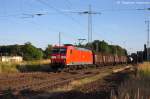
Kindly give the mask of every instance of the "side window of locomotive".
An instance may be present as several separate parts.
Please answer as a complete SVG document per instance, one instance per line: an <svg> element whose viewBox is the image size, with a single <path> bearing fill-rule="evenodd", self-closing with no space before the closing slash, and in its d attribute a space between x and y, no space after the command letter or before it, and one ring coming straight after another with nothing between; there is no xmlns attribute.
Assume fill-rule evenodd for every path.
<svg viewBox="0 0 150 99"><path fill-rule="evenodd" d="M61 48L60 51L61 54L66 54L67 49L65 48Z"/></svg>
<svg viewBox="0 0 150 99"><path fill-rule="evenodd" d="M72 54L72 48L70 51L70 54Z"/></svg>
<svg viewBox="0 0 150 99"><path fill-rule="evenodd" d="M62 54L66 54L67 49L65 48L55 48L53 49L52 50L52 54L60 54L58 53Z"/></svg>
<svg viewBox="0 0 150 99"><path fill-rule="evenodd" d="M52 50L52 54L56 54L59 53L59 49L55 48L53 49Z"/></svg>

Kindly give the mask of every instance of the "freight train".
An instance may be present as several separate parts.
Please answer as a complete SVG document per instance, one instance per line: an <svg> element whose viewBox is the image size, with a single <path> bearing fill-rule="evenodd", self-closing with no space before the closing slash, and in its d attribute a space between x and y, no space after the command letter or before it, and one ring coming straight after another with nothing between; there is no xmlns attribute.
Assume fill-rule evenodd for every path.
<svg viewBox="0 0 150 99"><path fill-rule="evenodd" d="M77 66L89 66L87 65L94 66L111 65L119 64L123 63L127 63L127 56L122 56L106 54L98 52L95 53L91 50L83 48L76 47L72 45L66 45L62 46L54 46L52 50L51 57L51 63L53 68L61 68Z"/></svg>

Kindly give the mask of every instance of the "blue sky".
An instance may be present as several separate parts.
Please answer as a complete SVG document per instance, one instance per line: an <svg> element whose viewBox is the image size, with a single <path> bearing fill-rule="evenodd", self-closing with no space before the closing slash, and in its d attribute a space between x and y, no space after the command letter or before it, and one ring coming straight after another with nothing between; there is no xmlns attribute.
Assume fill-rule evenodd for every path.
<svg viewBox="0 0 150 99"><path fill-rule="evenodd" d="M145 11L133 10L134 9L142 8L146 8L150 7L150 3L148 4L119 4L116 2L121 0L0 0L0 45L17 44L23 44L28 41L39 47L45 48L49 44L58 44L58 33L61 32L62 36L62 43L76 43L78 38L87 38L87 15L80 15L73 13L67 13L70 11L85 11L88 9L88 5L91 4L93 11L101 12L103 14L93 16L93 39L104 40L108 42L113 44L117 44L128 49L129 52L133 52L138 50L142 50L145 42L146 44L146 27L145 20L149 18L149 11ZM46 15L40 16L36 16L32 18L26 14L33 14L35 13L43 13ZM128 2L145 2L148 0L128 0ZM46 2L46 5L38 1Z"/></svg>

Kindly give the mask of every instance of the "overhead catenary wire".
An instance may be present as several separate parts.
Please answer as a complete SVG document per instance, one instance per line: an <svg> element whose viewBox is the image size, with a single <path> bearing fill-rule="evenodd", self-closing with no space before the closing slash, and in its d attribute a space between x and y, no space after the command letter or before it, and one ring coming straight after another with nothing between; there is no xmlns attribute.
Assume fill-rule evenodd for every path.
<svg viewBox="0 0 150 99"><path fill-rule="evenodd" d="M30 18L35 18L36 16L43 16L43 15L47 15L47 14L57 14L59 12L57 11L55 9L56 13L53 12L47 12L47 13L38 12L38 13L36 13L34 12L34 13L24 13L22 14L22 17L19 17L23 19L30 19ZM55 32L62 32L62 30L59 30L59 29L49 28L55 31ZM34 22L32 22L32 24L35 24L36 26L38 26L38 29L40 29L40 27L39 24L36 23ZM69 36L68 38L70 38ZM59 13L60 14L60 13ZM31 23L31 22L30 22Z"/></svg>
<svg viewBox="0 0 150 99"><path fill-rule="evenodd" d="M47 13L38 12L38 13L36 13L34 12L34 13L29 13L27 14L27 13L24 13L22 14L22 17L21 17L22 19L30 19L30 18L35 18L36 16L43 16L43 15L47 15L47 14L57 14L59 10L57 10L57 11L55 10L57 13L54 13L54 12L47 12ZM55 28L49 28L52 29L53 31L55 31L55 32L64 32L61 30L60 29L55 29ZM39 24L35 23L35 22L32 22L32 24L35 24L36 26L38 26L37 28L40 29L40 27ZM68 38L70 38L69 36ZM57 8L56 8L57 9ZM60 13L59 13L60 14ZM62 13L61 14L62 14ZM30 22L31 23L31 22Z"/></svg>
<svg viewBox="0 0 150 99"><path fill-rule="evenodd" d="M64 0L67 2L67 6L70 10L72 7L70 6L72 6L71 2L68 0Z"/></svg>
<svg viewBox="0 0 150 99"><path fill-rule="evenodd" d="M37 15L37 16L41 16L37 14L46 14L44 13L35 13L33 14L29 13L31 14L27 13L19 13L17 14L12 14L4 15L0 15L0 18L5 18L14 17L19 18L17 17L22 18L32 18ZM139 8L135 9L112 9L114 10L110 9L101 9L98 11L103 12L113 12L111 11L116 12L120 11L118 12L123 11L146 11L150 10L150 8L146 8L142 9L143 8ZM76 11L69 10L65 11L60 11L58 12L62 12L60 13L68 17L72 20L77 23L81 25L79 22L76 21L78 20L76 20L72 17L69 15L64 13L71 13L69 12L73 13L77 13L80 11ZM53 12L49 13L51 12L47 12L46 15L49 14L57 14ZM20 16L22 17L19 17Z"/></svg>
<svg viewBox="0 0 150 99"><path fill-rule="evenodd" d="M88 15L88 37L87 40L88 38L88 43L91 43L92 41L92 15L101 14L101 12L92 11L91 5L89 5L89 9L86 11L72 12L71 10L71 13L76 13L82 15Z"/></svg>
<svg viewBox="0 0 150 99"><path fill-rule="evenodd" d="M62 11L59 9L53 6L48 3L41 0L35 0L42 4L46 6L47 6L47 7L52 9L58 13L63 15L75 22L77 24L79 25L77 25L80 29L85 30L84 28L86 28L82 25L81 24L81 23L75 19L70 15L69 16L66 12Z"/></svg>
<svg viewBox="0 0 150 99"><path fill-rule="evenodd" d="M79 22L71 16L56 8L52 6L46 2L45 2L42 0L35 0L42 4L50 8L63 15L67 17L76 23L81 26L80 22Z"/></svg>
<svg viewBox="0 0 150 99"><path fill-rule="evenodd" d="M19 14L21 13L17 14L10 14L4 15L0 15L0 18L4 18L13 17L17 17L22 14Z"/></svg>

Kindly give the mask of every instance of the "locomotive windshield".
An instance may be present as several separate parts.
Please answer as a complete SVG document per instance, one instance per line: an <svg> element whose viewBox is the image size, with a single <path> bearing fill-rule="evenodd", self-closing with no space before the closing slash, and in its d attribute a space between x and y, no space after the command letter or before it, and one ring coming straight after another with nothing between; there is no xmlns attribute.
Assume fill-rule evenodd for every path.
<svg viewBox="0 0 150 99"><path fill-rule="evenodd" d="M62 54L66 54L67 49L65 48L53 48L52 50L52 54L60 54L58 53Z"/></svg>

